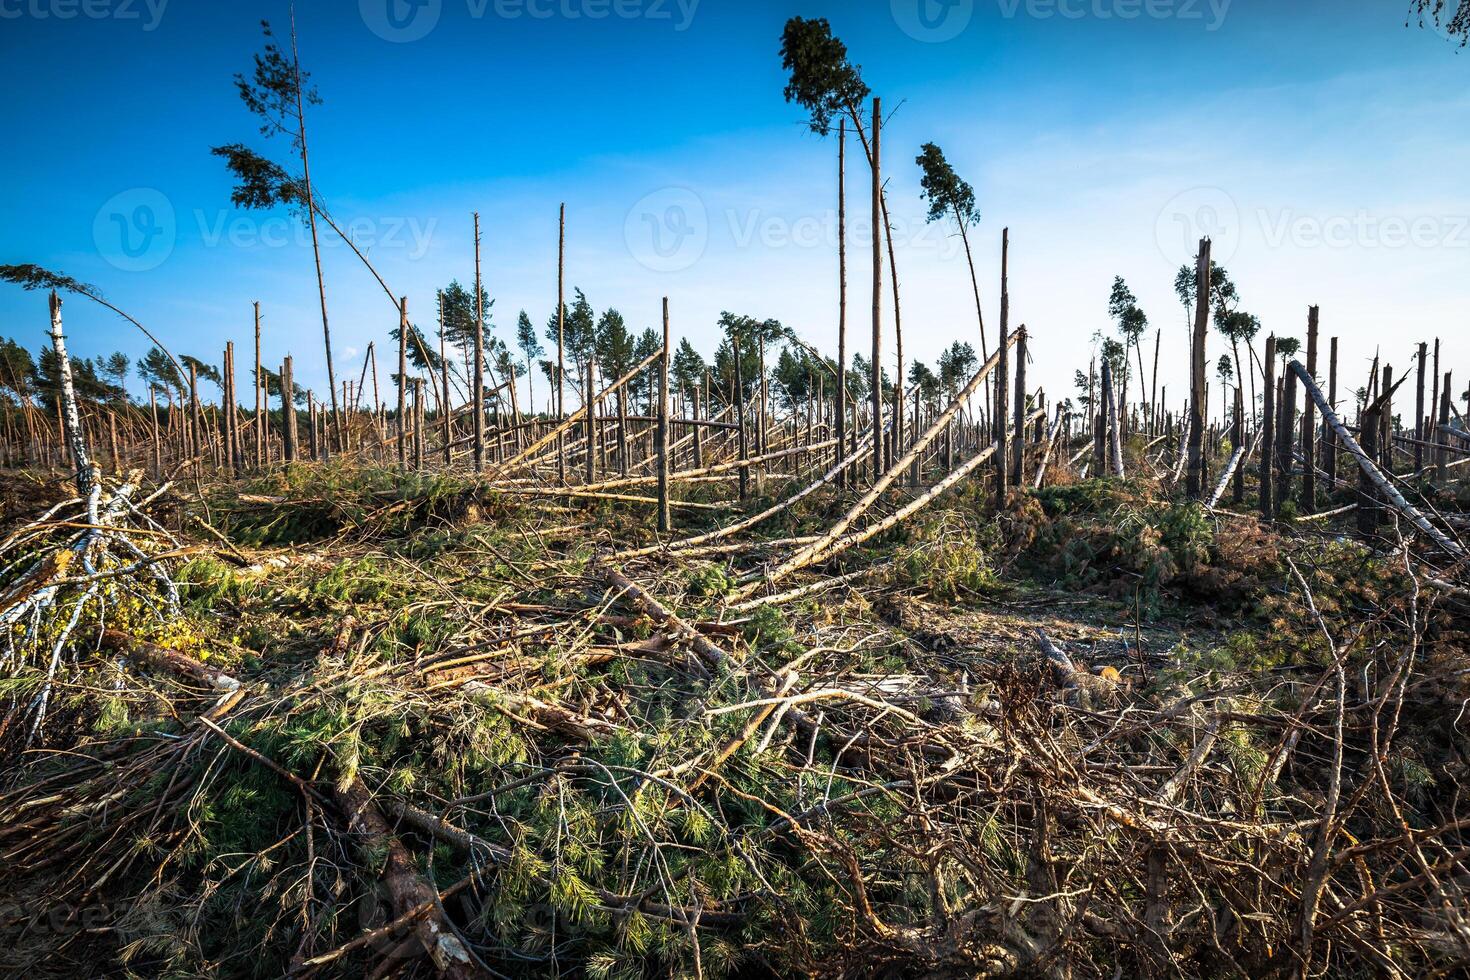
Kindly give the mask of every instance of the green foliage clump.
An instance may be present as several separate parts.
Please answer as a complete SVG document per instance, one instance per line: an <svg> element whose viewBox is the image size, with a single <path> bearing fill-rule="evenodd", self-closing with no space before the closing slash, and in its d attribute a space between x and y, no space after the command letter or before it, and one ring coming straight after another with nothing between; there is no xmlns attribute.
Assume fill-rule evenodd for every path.
<svg viewBox="0 0 1470 980"><path fill-rule="evenodd" d="M965 520L959 512L952 511L919 529L917 542L898 551L894 561L895 577L903 584L922 589L935 599L952 601L995 593L1000 587L1000 580L991 557L994 542L986 540L985 530L994 525L984 525L978 528Z"/></svg>
<svg viewBox="0 0 1470 980"><path fill-rule="evenodd" d="M690 595L702 598L717 598L728 594L734 587L734 581L727 573L727 569L722 565L709 564L700 566L691 571L686 580L686 586Z"/></svg>
<svg viewBox="0 0 1470 980"><path fill-rule="evenodd" d="M756 608L743 628L745 636L753 651L764 659L769 654L775 657L790 657L800 652L801 646L790 624L780 609L772 605L763 605Z"/></svg>
<svg viewBox="0 0 1470 980"><path fill-rule="evenodd" d="M1226 533L1218 533L1214 519L1201 503L1160 498L1135 481L1093 480L1044 489L1032 495L1037 506L1019 507L1012 545L1032 563L1058 576L1070 587L1101 590L1136 607L1145 618L1158 618L1168 597L1210 602L1217 610L1249 611L1270 582L1279 580L1282 569L1275 536L1250 520L1234 522Z"/></svg>

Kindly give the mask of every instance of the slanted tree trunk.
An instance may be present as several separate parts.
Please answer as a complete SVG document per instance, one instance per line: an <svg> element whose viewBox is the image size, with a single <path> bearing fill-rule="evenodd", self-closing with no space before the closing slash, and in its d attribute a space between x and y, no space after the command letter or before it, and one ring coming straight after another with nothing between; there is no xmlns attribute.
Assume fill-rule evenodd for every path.
<svg viewBox="0 0 1470 980"><path fill-rule="evenodd" d="M1371 446L1360 446L1343 423L1328 405L1320 390L1299 362L1293 360L1288 367L1301 381L1309 397L1316 401L1325 421L1336 433L1342 447L1356 458L1363 476L1382 499L1407 518L1439 547L1454 557L1463 558L1466 554L1465 548L1435 527L1415 508L1411 505L1373 463ZM1368 433L1377 431L1368 415L1381 409L1380 402L1373 402L1364 415L1362 429L1366 439Z"/></svg>
<svg viewBox="0 0 1470 980"><path fill-rule="evenodd" d="M303 186L314 255L324 339L325 354L333 417L338 429L339 444L343 442L341 428L342 423L336 393L336 384L318 231L316 220L316 209L310 176L307 131L302 93L302 82L293 5L291 9L291 30L295 96L300 138L300 152L303 170Z"/></svg>

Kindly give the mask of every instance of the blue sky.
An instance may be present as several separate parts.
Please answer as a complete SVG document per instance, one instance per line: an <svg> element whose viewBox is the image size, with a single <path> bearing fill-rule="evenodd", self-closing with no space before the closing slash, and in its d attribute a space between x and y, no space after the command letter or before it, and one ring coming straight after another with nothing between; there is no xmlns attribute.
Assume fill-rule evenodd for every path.
<svg viewBox="0 0 1470 980"><path fill-rule="evenodd" d="M995 330L1000 228L1011 227L1013 319L1031 326L1038 383L1066 395L1100 328L1113 275L1124 275L1164 337L1161 381L1183 393L1186 319L1171 289L1174 271L1206 231L1267 330L1301 335L1309 303L1321 303L1324 333L1341 335L1345 370L1362 373L1378 345L1402 370L1417 340L1444 337L1448 365L1470 365L1466 296L1470 280L1470 58L1433 31L1406 26L1408 0L914 0L782 3L754 0L451 0L346 0L300 4L301 54L325 101L309 113L314 183L422 324L430 321L435 288L473 277L471 211L481 212L485 278L503 337L522 308L540 325L554 309L557 204L568 204L568 281L639 328L656 324L660 296L670 296L675 331L709 353L721 309L782 319L822 348L836 347L835 141L816 138L783 97L778 35L788 15L827 16L891 114L883 145L898 247L907 356L930 360L955 338L975 340L974 313L963 253L948 226L926 226L913 157L933 139L975 188L984 221L972 234L989 328ZM95 284L180 352L215 361L226 340L249 345L251 300L262 302L267 362L293 353L301 382L324 391L325 371L309 242L288 215L238 212L229 205L230 181L209 147L239 140L286 160L288 146L261 138L231 84L260 46L259 19L286 26L285 2L212 3L201 0L0 0L0 79L11 94L0 213L0 262L37 261ZM328 299L340 376L356 378L369 340L384 345L397 317L380 289L343 246L326 248ZM147 342L110 313L73 299L67 327L77 353L144 352ZM854 348L867 333L864 180L853 146L850 295ZM0 288L0 333L39 347L47 323L42 297ZM122 230L149 246L134 258L123 247Z"/></svg>

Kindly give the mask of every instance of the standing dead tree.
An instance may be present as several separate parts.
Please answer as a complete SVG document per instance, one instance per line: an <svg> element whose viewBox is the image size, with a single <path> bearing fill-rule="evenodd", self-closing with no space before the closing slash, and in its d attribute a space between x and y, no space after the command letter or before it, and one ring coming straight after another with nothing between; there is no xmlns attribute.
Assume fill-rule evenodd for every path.
<svg viewBox="0 0 1470 980"><path fill-rule="evenodd" d="M1201 240L1197 259L1195 292L1196 304L1191 349L1188 461L1186 491L1191 498L1199 498L1204 494L1205 471L1204 449L1207 408L1205 397L1206 375L1206 337L1209 321L1211 262L1211 242L1207 237Z"/></svg>

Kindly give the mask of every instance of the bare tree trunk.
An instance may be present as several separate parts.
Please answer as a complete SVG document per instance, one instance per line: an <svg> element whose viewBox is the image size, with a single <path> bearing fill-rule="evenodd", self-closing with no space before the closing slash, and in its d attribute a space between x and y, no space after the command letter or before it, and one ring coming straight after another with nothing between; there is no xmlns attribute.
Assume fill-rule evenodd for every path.
<svg viewBox="0 0 1470 980"><path fill-rule="evenodd" d="M1394 441L1392 400L1395 390L1393 369L1391 365L1385 365L1382 370L1382 385L1381 390L1384 403L1379 414L1380 433L1379 438L1381 465L1384 471L1390 474L1394 473Z"/></svg>
<svg viewBox="0 0 1470 980"><path fill-rule="evenodd" d="M1370 538L1376 535L1380 521L1380 510L1373 480L1367 467L1362 467L1359 474L1358 489L1357 527L1360 534ZM1378 443L1381 427L1379 423L1379 409L1376 401L1360 415L1361 449L1365 458L1370 460L1378 454Z"/></svg>
<svg viewBox="0 0 1470 980"><path fill-rule="evenodd" d="M899 283L891 228L884 200L884 225L894 306L896 371L893 401L893 433L886 460L891 465L894 459L903 453L905 434L904 392L905 386L901 308L899 297Z"/></svg>
<svg viewBox="0 0 1470 980"><path fill-rule="evenodd" d="M60 388L61 412L75 468L78 493L84 499L90 496L96 484L96 471L87 451L74 384L72 368L63 334L62 301L54 289L50 294L51 338L58 365L58 379Z"/></svg>
<svg viewBox="0 0 1470 980"><path fill-rule="evenodd" d="M584 406L586 411L585 440L585 479L589 484L595 480L596 472L596 452L598 432L597 401L595 395L596 361L595 354L589 353L586 368Z"/></svg>
<svg viewBox="0 0 1470 980"><path fill-rule="evenodd" d="M1156 343L1153 363L1152 382L1149 410L1151 418L1150 435L1156 435L1156 430L1160 416L1158 401L1158 369L1160 354L1162 331L1160 328L1156 333Z"/></svg>
<svg viewBox="0 0 1470 980"><path fill-rule="evenodd" d="M1275 452L1276 418L1275 394L1276 388L1274 373L1276 338L1273 334L1267 337L1263 367L1263 411L1260 429L1262 443L1259 482L1259 507L1263 520L1273 520L1276 512L1273 500L1273 488L1272 471Z"/></svg>
<svg viewBox="0 0 1470 980"><path fill-rule="evenodd" d="M999 510L1006 506L1008 487L1007 427L1009 420L1008 404L1009 390L1009 345L1002 343L998 350L999 357L996 382L996 395L992 422L993 436L997 448L994 475L995 508ZM1002 233L1000 320L999 328L1001 337L1006 337L1009 327L1008 271L1008 227Z"/></svg>
<svg viewBox="0 0 1470 980"><path fill-rule="evenodd" d="M1234 418L1232 434L1232 444L1238 450L1245 444L1244 394L1243 390L1238 383L1235 388L1234 411ZM1246 458L1242 457L1239 461L1235 474L1232 496L1233 502L1238 505L1244 501L1244 479Z"/></svg>
<svg viewBox="0 0 1470 980"><path fill-rule="evenodd" d="M484 434L484 371L482 281L481 271L479 217L477 212L473 214L474 236L475 286L475 301L476 319L473 337L473 372L471 398L473 409L474 469L478 473L483 471L485 455Z"/></svg>
<svg viewBox="0 0 1470 980"><path fill-rule="evenodd" d="M268 435L266 398L267 388L262 369L260 310L260 303L256 300L253 304L254 320L255 361L255 409L256 429L255 438L257 467L264 467L268 461Z"/></svg>
<svg viewBox="0 0 1470 980"><path fill-rule="evenodd" d="M872 293L871 400L873 436L873 479L879 481L884 472L883 429L883 408L881 360L882 239L881 156L881 99L874 97L872 105L870 160L871 181Z"/></svg>
<svg viewBox="0 0 1470 980"><path fill-rule="evenodd" d="M294 382L292 376L292 359L288 355L283 361L280 371L280 388L283 422L282 430L283 452L283 462L288 464L295 461L297 445L297 423L294 405Z"/></svg>
<svg viewBox="0 0 1470 980"><path fill-rule="evenodd" d="M1105 431L1108 462L1113 476L1120 479L1126 477L1121 446L1122 442L1117 409L1116 391L1120 383L1113 377L1110 360L1103 358L1101 383L1103 404L1102 423ZM1101 472L1101 464L1099 464L1099 475Z"/></svg>
<svg viewBox="0 0 1470 980"><path fill-rule="evenodd" d="M1418 345L1417 356L1416 400L1415 422L1414 471L1419 473L1424 467L1424 458L1423 447L1425 439L1425 404L1427 361L1427 342L1422 342Z"/></svg>
<svg viewBox="0 0 1470 980"><path fill-rule="evenodd" d="M1011 474L1010 484L1019 488L1023 485L1024 452L1026 441L1025 425L1026 411L1026 381L1027 341L1026 329L1023 323L1020 329L1016 352L1017 356L1014 407L1014 444L1012 449Z"/></svg>
<svg viewBox="0 0 1470 980"><path fill-rule="evenodd" d="M1288 372L1282 382L1282 396L1278 408L1279 424L1277 454L1277 486L1275 497L1278 508L1291 500L1296 422L1297 379L1295 375Z"/></svg>
<svg viewBox="0 0 1470 980"><path fill-rule="evenodd" d="M409 324L406 307L407 301L406 296L400 298L400 311L397 392L397 454L400 469L407 469L408 447L406 443L407 435L407 359L406 355Z"/></svg>
<svg viewBox="0 0 1470 980"><path fill-rule="evenodd" d="M1335 411L1337 400L1338 366L1338 357L1339 339L1334 336L1330 341L1329 364L1329 381L1328 404ZM1330 488L1335 488L1337 476L1337 449L1335 433L1329 428L1324 431L1326 442L1326 451L1325 468Z"/></svg>
<svg viewBox="0 0 1470 980"><path fill-rule="evenodd" d="M1452 405L1451 374L1447 372L1444 376L1444 386L1440 396L1439 422L1436 428L1436 449L1435 458L1436 480L1443 482L1447 475L1447 462L1448 430Z"/></svg>
<svg viewBox="0 0 1470 980"><path fill-rule="evenodd" d="M847 380L847 280L845 163L846 119L839 120L838 215L839 300L837 386L835 412L835 421L837 442L836 461L840 464L847 457L847 421L848 403ZM849 477L845 470L838 475L838 488L846 488ZM696 437L696 455L700 449Z"/></svg>
<svg viewBox="0 0 1470 980"><path fill-rule="evenodd" d="M748 447L747 416L742 370L743 352L743 341L738 333L732 333L731 340L732 344L734 383L733 399L736 412L738 458L742 463L738 471L738 493L740 499L746 499L749 491L749 468L745 463L749 455Z"/></svg>
<svg viewBox="0 0 1470 980"><path fill-rule="evenodd" d="M440 367L443 396L440 407L442 414L441 422L443 445L443 462L446 467L452 466L452 405L449 384L449 372L444 327L443 293L441 289L437 294L439 338L441 361Z"/></svg>
<svg viewBox="0 0 1470 980"><path fill-rule="evenodd" d="M564 273L565 267L565 204L561 203L559 214L558 264L557 281L557 372L556 412L559 422L565 421L564 353L565 339ZM566 485L566 468L564 440L558 440L558 481Z"/></svg>
<svg viewBox="0 0 1470 980"><path fill-rule="evenodd" d="M662 305L663 349L659 362L659 387L656 440L657 446L658 528L660 532L668 533L672 528L670 497L669 363L670 359L670 327L668 298L664 297Z"/></svg>
<svg viewBox="0 0 1470 980"><path fill-rule="evenodd" d="M1302 446L1305 463L1301 497L1301 509L1304 514L1314 513L1317 507L1317 474L1318 456L1316 403L1308 397L1305 401L1302 431ZM1307 371L1316 379L1318 364L1319 307L1315 306L1309 308L1307 347Z"/></svg>
<svg viewBox="0 0 1470 980"><path fill-rule="evenodd" d="M162 435L160 430L156 394L156 388L150 384L149 388L151 419L151 432L153 449L154 479L161 479L162 473ZM258 460L263 466L264 460L263 454Z"/></svg>
<svg viewBox="0 0 1470 980"><path fill-rule="evenodd" d="M413 381L413 432L412 439L413 447L414 467L415 471L422 471L424 464L424 434L423 429L424 407L424 380L416 377Z"/></svg>
<svg viewBox="0 0 1470 980"><path fill-rule="evenodd" d="M1208 325L1211 270L1211 242L1206 238L1201 240L1196 273L1196 308L1191 350L1190 424L1186 492L1192 499L1199 499L1203 494L1205 481L1203 452L1206 413L1205 392L1205 356Z"/></svg>
<svg viewBox="0 0 1470 980"><path fill-rule="evenodd" d="M303 169L303 183L317 276L324 342L333 417L339 428L339 441L341 420L338 411L336 384L318 232L316 220L316 210L310 175L307 134L302 96L302 83L293 5L291 9L291 28L295 84L296 108L300 130L300 152Z"/></svg>

